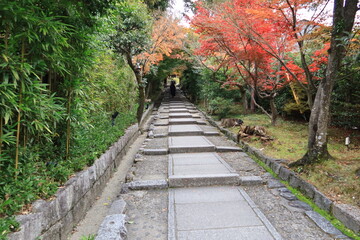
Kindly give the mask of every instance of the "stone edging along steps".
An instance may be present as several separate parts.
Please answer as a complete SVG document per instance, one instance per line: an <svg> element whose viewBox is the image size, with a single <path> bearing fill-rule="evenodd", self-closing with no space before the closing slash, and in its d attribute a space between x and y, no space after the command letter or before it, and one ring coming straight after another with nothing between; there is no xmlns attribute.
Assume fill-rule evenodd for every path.
<svg viewBox="0 0 360 240"><path fill-rule="evenodd" d="M65 183L63 188L59 188L53 199L49 201L42 200L42 199L35 201L32 205L32 210L30 214L16 216L16 220L20 223L20 231L8 234L9 240L30 240L34 239L51 240L65 240L78 222L83 218L105 186L112 175L113 170L117 168L126 152L133 142L140 134L138 124L135 124L126 129L125 134L94 162L92 166L82 171L77 173ZM144 114L143 122L149 117L153 109L153 103Z"/></svg>
<svg viewBox="0 0 360 240"><path fill-rule="evenodd" d="M255 155L258 158L274 171L280 179L288 182L290 186L299 189L303 194L309 198L320 208L332 214L336 218L342 222L346 227L354 231L355 233L360 234L360 208L349 204L343 204L334 202L328 198L322 193L316 189L313 185L300 178L297 174L289 169L284 165L280 164L285 161L281 159L276 159L269 157L265 155L259 150L240 140L239 143L245 152ZM216 122L203 111L200 110L205 117L209 123L220 130L224 134L233 141L237 142L237 135L224 128L219 126Z"/></svg>

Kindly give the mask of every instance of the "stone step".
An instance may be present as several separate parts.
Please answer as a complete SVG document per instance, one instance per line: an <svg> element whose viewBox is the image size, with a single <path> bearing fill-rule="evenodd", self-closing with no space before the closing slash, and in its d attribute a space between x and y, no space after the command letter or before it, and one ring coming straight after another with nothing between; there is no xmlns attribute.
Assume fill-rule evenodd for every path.
<svg viewBox="0 0 360 240"><path fill-rule="evenodd" d="M193 118L172 118L170 119L169 120L169 125L173 125L186 124L197 124L198 122L199 121Z"/></svg>
<svg viewBox="0 0 360 240"><path fill-rule="evenodd" d="M194 153L172 154L169 155L168 178L170 188L171 187L184 187L199 186L222 185L239 185L239 176L218 154L209 152L210 153Z"/></svg>
<svg viewBox="0 0 360 240"><path fill-rule="evenodd" d="M193 115L187 112L183 112L177 113L179 112L174 113L170 112L172 113L169 113L169 118L192 118L193 116Z"/></svg>
<svg viewBox="0 0 360 240"><path fill-rule="evenodd" d="M204 175L206 174L198 175L175 175L168 177L169 187L194 187L207 186L228 185L238 185L239 183L239 175L235 173L230 173L228 174L210 174Z"/></svg>
<svg viewBox="0 0 360 240"><path fill-rule="evenodd" d="M244 150L240 148L235 146L216 146L216 151L219 152L241 152Z"/></svg>
<svg viewBox="0 0 360 240"><path fill-rule="evenodd" d="M185 108L170 108L169 111L171 113L188 113L189 111L189 109Z"/></svg>
<svg viewBox="0 0 360 240"><path fill-rule="evenodd" d="M126 184L129 189L134 190L140 190L159 189L164 189L168 188L168 182L164 179L159 179L157 180L145 180L133 181L129 183Z"/></svg>
<svg viewBox="0 0 360 240"><path fill-rule="evenodd" d="M168 154L168 149L142 149L143 154L146 155L164 155Z"/></svg>
<svg viewBox="0 0 360 240"><path fill-rule="evenodd" d="M185 136L181 137L169 137L169 153L177 153L196 152L214 152L216 148L214 144L213 144L203 136Z"/></svg>

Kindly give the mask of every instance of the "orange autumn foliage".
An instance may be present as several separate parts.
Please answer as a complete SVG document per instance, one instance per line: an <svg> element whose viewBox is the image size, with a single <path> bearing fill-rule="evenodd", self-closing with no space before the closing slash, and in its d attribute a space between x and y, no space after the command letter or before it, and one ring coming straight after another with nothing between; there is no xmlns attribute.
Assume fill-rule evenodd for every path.
<svg viewBox="0 0 360 240"><path fill-rule="evenodd" d="M148 72L151 66L158 63L163 60L163 56L169 56L173 54L174 50L181 49L185 38L185 29L179 24L179 20L175 19L168 15L164 15L157 18L153 25L151 37L151 43L145 51L134 58L135 63L139 63L142 67L142 70L144 74ZM179 57L181 56L173 55L173 57Z"/></svg>

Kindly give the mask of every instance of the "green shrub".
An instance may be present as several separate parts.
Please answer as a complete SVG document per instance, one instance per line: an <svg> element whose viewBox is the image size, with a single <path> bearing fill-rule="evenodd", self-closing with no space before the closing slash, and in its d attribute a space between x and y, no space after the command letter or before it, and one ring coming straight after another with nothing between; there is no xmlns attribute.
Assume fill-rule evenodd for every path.
<svg viewBox="0 0 360 240"><path fill-rule="evenodd" d="M211 113L214 114L218 115L218 116L220 119L226 117L229 113L233 104L231 100L222 98L221 97L217 97L214 99L209 101L209 108Z"/></svg>

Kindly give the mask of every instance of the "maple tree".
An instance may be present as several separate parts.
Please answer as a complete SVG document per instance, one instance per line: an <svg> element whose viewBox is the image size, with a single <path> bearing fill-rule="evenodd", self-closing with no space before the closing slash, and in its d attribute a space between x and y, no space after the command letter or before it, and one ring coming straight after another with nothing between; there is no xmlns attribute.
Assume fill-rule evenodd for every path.
<svg viewBox="0 0 360 240"><path fill-rule="evenodd" d="M164 56L170 56L175 49L181 49L183 42L185 38L185 32L183 27L179 25L179 19L176 19L171 16L167 14L157 16L157 20L153 24L151 35L151 39L150 43L143 52L135 56L133 62L141 65L143 74L149 72L151 65L157 64L164 59ZM175 57L181 57L179 56L172 56Z"/></svg>
<svg viewBox="0 0 360 240"><path fill-rule="evenodd" d="M233 81L237 78L230 78L226 84L237 86L243 90L245 85L250 87L252 93L256 92L259 97L270 99L271 110L272 114L268 114L261 106L256 103L254 94L252 94L252 102L261 109L272 119L272 123L276 124L277 112L274 101L277 91L286 85L286 81L279 77L275 76L275 72L279 70L279 65L276 58L262 47L250 37L251 31L246 30L246 24L252 24L263 37L268 39L267 43L270 47L272 51L276 52L278 58L283 55L284 49L287 48L286 41L288 38L287 34L281 31L266 21L261 16L254 17L253 13L256 9L257 5L252 2L230 1L210 9L199 5L197 14L193 20L192 23L200 34L200 40L201 46L197 52L199 55L216 57L218 55L225 54L226 64L235 70L243 83Z"/></svg>

